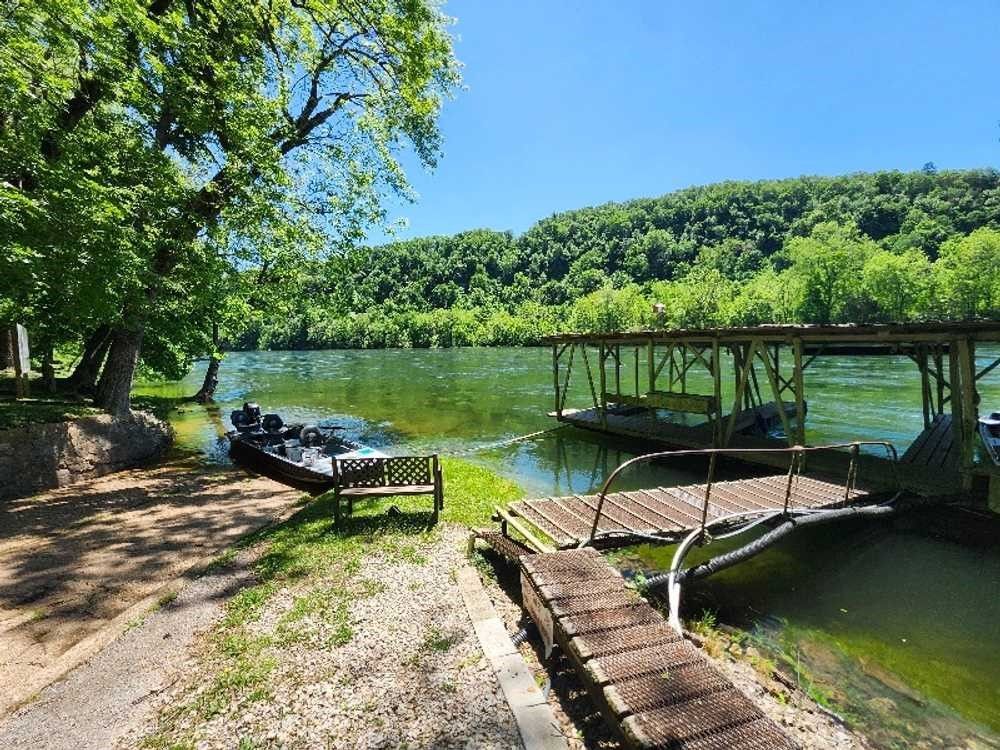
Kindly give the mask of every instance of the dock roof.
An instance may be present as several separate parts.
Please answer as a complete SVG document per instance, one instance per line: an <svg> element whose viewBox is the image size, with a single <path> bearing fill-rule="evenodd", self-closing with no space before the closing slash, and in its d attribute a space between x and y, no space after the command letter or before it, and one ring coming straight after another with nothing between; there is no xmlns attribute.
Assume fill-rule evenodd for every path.
<svg viewBox="0 0 1000 750"><path fill-rule="evenodd" d="M828 345L847 344L913 344L931 342L945 343L954 339L1000 343L1000 321L965 321L897 324L775 324L741 327L717 327L697 329L658 329L586 333L562 333L543 338L543 343L556 344L571 342L641 343L683 340L695 341L740 342L758 338L778 344L798 340L807 343Z"/></svg>

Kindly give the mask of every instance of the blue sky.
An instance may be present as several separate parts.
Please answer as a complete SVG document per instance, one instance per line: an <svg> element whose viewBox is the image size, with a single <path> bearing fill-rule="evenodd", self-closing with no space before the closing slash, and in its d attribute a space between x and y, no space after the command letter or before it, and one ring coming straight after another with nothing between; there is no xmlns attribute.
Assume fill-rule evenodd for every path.
<svg viewBox="0 0 1000 750"><path fill-rule="evenodd" d="M887 169L913 170L932 160L940 168L996 166L1000 156L1000 2L733 2L497 0L450 0L444 10L458 19L454 29L467 88L448 104L441 119L445 156L433 173L406 162L419 202L395 206L390 215L409 219L401 237L451 233L478 227L524 231L536 220L558 211L623 199L658 195L686 186L728 179L755 179Z"/></svg>

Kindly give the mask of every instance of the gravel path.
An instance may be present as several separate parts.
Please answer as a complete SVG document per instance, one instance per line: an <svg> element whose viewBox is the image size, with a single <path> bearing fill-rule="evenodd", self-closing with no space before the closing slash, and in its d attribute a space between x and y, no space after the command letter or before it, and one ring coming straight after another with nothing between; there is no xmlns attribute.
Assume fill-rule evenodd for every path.
<svg viewBox="0 0 1000 750"><path fill-rule="evenodd" d="M230 469L209 470L194 459L183 459L121 472L26 498L0 503L0 718L58 675L47 676L54 669L63 669L63 655L83 640L100 632L120 614L177 577L204 555L209 555L280 516L303 495L268 479Z"/></svg>
<svg viewBox="0 0 1000 750"><path fill-rule="evenodd" d="M252 634L268 639L263 658L273 658L274 667L253 693L230 700L208 717L195 708L176 711L177 706L202 707L219 681L219 663L206 651L193 673L156 698L160 719L120 740L118 747L135 747L144 732L154 733L155 741L167 746L176 742L202 749L245 747L315 748L521 748L517 728L490 665L480 648L456 583L455 572L464 563L465 529L443 523L436 532L402 546L378 543L351 566L351 591L344 619L328 611L295 616L297 603L322 597L332 582L312 579L274 592L253 621ZM292 639L282 636L291 619L296 625Z"/></svg>
<svg viewBox="0 0 1000 750"><path fill-rule="evenodd" d="M156 696L175 683L192 664L187 654L198 633L207 629L218 619L227 598L253 579L247 567L252 556L243 554L223 571L215 571L193 581L171 602L161 607L131 628L88 662L44 690L37 698L0 724L0 747L54 750L103 750L112 746L119 737L142 727L152 714Z"/></svg>

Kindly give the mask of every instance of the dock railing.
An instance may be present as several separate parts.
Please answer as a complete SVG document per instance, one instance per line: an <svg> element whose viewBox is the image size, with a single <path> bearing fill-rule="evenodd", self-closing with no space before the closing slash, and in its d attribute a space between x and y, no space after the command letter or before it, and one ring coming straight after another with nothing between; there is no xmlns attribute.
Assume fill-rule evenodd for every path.
<svg viewBox="0 0 1000 750"><path fill-rule="evenodd" d="M708 521L708 512L718 456L772 453L789 453L790 457L782 514L787 516L796 481L803 468L805 454L813 452L847 449L850 453L845 489L844 504L848 504L857 481L858 460L862 446L878 446L884 448L891 465L894 485L897 492L901 487L897 468L898 456L895 446L886 441L869 441L865 440L819 446L794 446L775 448L717 448L689 449L655 452L637 456L621 464L607 477L598 494L598 500L590 536L585 545L592 545L597 535L604 502L614 482L627 470L639 464L648 463L655 460L704 455L710 456L700 521L700 539L704 540Z"/></svg>

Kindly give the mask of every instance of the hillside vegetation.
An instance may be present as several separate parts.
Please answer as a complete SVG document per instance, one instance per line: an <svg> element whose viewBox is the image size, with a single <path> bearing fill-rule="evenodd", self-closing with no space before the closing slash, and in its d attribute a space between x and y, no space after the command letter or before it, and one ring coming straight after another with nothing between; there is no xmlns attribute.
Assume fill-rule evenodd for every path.
<svg viewBox="0 0 1000 750"><path fill-rule="evenodd" d="M576 210L544 218L520 236L484 229L360 248L326 260L307 271L276 277L280 289L268 295L270 302L244 329L229 332L230 345L242 348L302 348L529 344L556 330L614 330L655 324L650 308L656 300L666 305L666 326L745 325L766 322L863 322L996 317L1000 312L1000 174L994 170L936 172L929 168L913 173L888 172L750 182L727 182L682 190L663 196Z"/></svg>

